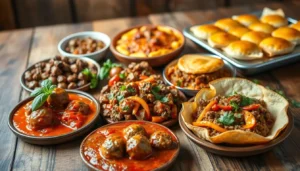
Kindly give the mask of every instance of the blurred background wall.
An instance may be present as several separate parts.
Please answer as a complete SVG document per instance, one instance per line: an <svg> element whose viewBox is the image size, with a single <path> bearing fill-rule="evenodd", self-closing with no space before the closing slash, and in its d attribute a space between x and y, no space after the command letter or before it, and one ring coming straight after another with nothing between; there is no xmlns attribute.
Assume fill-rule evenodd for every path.
<svg viewBox="0 0 300 171"><path fill-rule="evenodd" d="M49 25L65 23L73 23L121 17L138 16L144 16L153 13L194 10L205 9L213 9L218 7L222 7L244 5L249 5L255 3L262 3L270 1L298 1L296 0L0 0L0 30L6 30L11 29L31 27L45 25Z"/></svg>

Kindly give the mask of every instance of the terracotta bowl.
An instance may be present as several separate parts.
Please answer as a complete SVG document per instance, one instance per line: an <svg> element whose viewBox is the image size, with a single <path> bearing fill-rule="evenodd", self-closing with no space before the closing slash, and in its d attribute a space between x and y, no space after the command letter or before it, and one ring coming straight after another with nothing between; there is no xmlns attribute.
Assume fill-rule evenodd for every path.
<svg viewBox="0 0 300 171"><path fill-rule="evenodd" d="M290 134L293 128L294 122L293 116L289 113L288 114L289 122L286 128L273 140L265 144L255 145L236 146L232 145L218 144L214 144L198 137L186 126L182 118L181 113L179 116L179 124L184 133L188 136L188 138L192 140L195 144L209 152L220 155L224 156L237 157L242 157L255 155L260 154L266 152L270 150L279 144L287 138ZM193 99L192 99L188 101L193 101Z"/></svg>
<svg viewBox="0 0 300 171"><path fill-rule="evenodd" d="M178 119L169 119L171 120L165 121L159 124L166 126L166 127L170 127L174 125L178 122ZM102 112L100 112L102 117L105 122L110 124L118 122L123 122L121 121L114 121L109 118L105 117L104 117ZM188 100L187 99L185 95L179 90L180 95L183 99L184 102ZM178 115L179 117L179 112ZM135 121L137 120L132 120Z"/></svg>
<svg viewBox="0 0 300 171"><path fill-rule="evenodd" d="M171 29L175 32L178 32L182 38L183 42L181 46L175 50L170 53L164 55L153 57L133 57L127 56L118 52L115 47L116 47L117 42L121 37L123 34L135 28L139 28L146 25L138 25L140 26L135 26L127 29L119 33L114 37L110 46L110 49L114 56L120 61L124 63L128 64L132 62L136 62L147 61L152 67L156 67L161 66L167 63L177 56L179 56L182 51L184 47L185 42L185 38L181 32L174 28L167 26L163 26L166 27L167 27Z"/></svg>
<svg viewBox="0 0 300 171"><path fill-rule="evenodd" d="M32 70L36 64L43 62L46 62L52 59L53 58L48 58L50 59L46 59L38 62L32 65L25 70L21 76L20 81L21 86L22 86L26 91L31 92L34 90L26 86L25 81L25 73L28 71ZM85 57L71 57L73 58L82 60L88 62L89 64L93 64L97 69L97 74L99 77L100 73L100 66L97 62L92 59ZM75 89L73 90L88 91L90 88L90 83L86 84L82 86Z"/></svg>
<svg viewBox="0 0 300 171"><path fill-rule="evenodd" d="M81 91L73 90L67 90L68 93L78 94L83 96L93 101L96 105L96 114L95 116L89 123L78 129L63 135L55 136L41 137L28 135L21 132L17 129L16 128L13 123L13 117L16 111L22 106L33 99L33 97L30 97L22 101L10 112L9 116L8 125L12 132L19 138L26 142L31 144L44 145L50 145L63 143L77 138L88 133L99 120L100 110L100 106L98 101L91 95Z"/></svg>
<svg viewBox="0 0 300 171"><path fill-rule="evenodd" d="M169 86L174 86L179 90L186 94L186 95L191 97L195 96L198 92L200 90L196 90L182 87L177 86L172 84L168 77L166 73L169 67L176 65L178 61L178 59L171 61L164 69L163 72L163 78L166 84L171 85ZM227 70L231 73L231 77L236 77L236 69L228 62L224 60L224 65L222 69L226 69ZM222 58L217 56L217 55L201 53L201 54L198 55L208 56L210 57L222 59Z"/></svg>
<svg viewBox="0 0 300 171"><path fill-rule="evenodd" d="M180 143L178 138L174 132L173 132L168 128L159 124L151 122L145 121L136 121L131 120L133 121L122 121L115 123L108 124L101 127L95 130L85 137L85 138L82 142L80 146L80 154L81 158L86 165L87 166L92 170L98 170L96 171L100 170L94 166L88 161L86 159L84 156L83 151L83 146L84 144L90 136L96 132L100 129L107 128L113 125L116 125L124 123L128 123L132 122L133 123L140 122L149 123L155 125L159 125L157 126L163 127L169 131L169 133L170 133L176 138L177 148L174 156L168 160L165 164L153 170L154 171L167 171L175 162L180 150Z"/></svg>

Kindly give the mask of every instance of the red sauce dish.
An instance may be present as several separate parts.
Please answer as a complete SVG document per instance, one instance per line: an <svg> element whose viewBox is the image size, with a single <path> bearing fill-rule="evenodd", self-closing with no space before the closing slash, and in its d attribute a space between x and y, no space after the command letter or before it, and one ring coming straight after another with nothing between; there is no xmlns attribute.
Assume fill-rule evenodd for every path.
<svg viewBox="0 0 300 171"><path fill-rule="evenodd" d="M67 90L69 101L67 107L63 109L51 109L51 116L41 117L39 116L43 115L47 115L45 111L43 114L37 114L38 112L35 113L36 117L32 116L30 118L26 112L26 107L32 102L33 98L30 97L21 102L11 111L9 119L9 126L13 133L20 138L26 142L34 144L45 145L56 144L68 141L78 137L87 133L94 125L97 121L100 111L99 104L96 99L92 96L86 93L80 91L74 90ZM84 103L88 110L83 114L77 114L74 110L78 103ZM43 109L48 110L49 107L45 104ZM50 117L52 121L47 121ZM31 116L33 113L31 111Z"/></svg>
<svg viewBox="0 0 300 171"><path fill-rule="evenodd" d="M115 123L109 124L101 127L89 134L83 141L80 148L80 154L82 159L88 167L94 170L119 170L142 171L155 170L157 171L166 170L174 163L176 158L178 155L180 147L179 141L175 134L168 128L159 124L146 121L123 121Z"/></svg>

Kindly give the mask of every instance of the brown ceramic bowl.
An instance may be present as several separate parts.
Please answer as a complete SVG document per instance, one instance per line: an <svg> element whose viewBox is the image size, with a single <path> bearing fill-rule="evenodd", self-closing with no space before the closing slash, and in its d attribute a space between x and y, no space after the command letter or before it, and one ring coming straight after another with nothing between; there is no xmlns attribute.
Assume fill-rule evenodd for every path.
<svg viewBox="0 0 300 171"><path fill-rule="evenodd" d="M158 126L168 130L169 133L173 135L176 139L176 143L177 143L176 147L176 151L174 156L173 157L168 159L168 161L159 167L151 171L167 171L175 162L180 150L180 143L178 138L175 134L174 132L173 132L168 128L159 124L151 122L145 121L140 121L134 120L136 121L131 120L133 121L123 121L106 125L103 126L95 130L85 137L80 146L80 154L81 158L86 165L92 170L100 170L93 165L85 158L83 150L83 146L90 136L92 135L101 129L111 127L111 126L124 124L131 123L138 123L136 122L143 124L149 124Z"/></svg>
<svg viewBox="0 0 300 171"><path fill-rule="evenodd" d="M118 52L115 47L116 47L117 42L121 37L123 34L135 28L139 28L146 25L138 25L140 26L135 26L127 29L119 33L114 37L110 46L110 49L114 56L120 61L124 63L128 64L132 62L136 62L147 61L150 65L154 67L161 66L167 63L177 56L179 56L182 51L184 47L185 42L185 38L181 32L174 28L167 26L163 26L166 27L167 27L171 29L175 32L178 32L182 38L183 42L182 45L175 50L170 53L164 55L153 57L133 57L127 56Z"/></svg>
<svg viewBox="0 0 300 171"><path fill-rule="evenodd" d="M161 125L163 125L167 127L170 127L174 125L178 122L178 119L170 119L170 120L162 122ZM114 121L109 118L105 117L104 117L102 112L100 112L102 117L103 118L105 122L110 124L118 122L123 122L121 121ZM187 99L185 95L179 90L180 95L183 99L183 101L187 101ZM178 111L178 115L179 117L179 113Z"/></svg>
<svg viewBox="0 0 300 171"><path fill-rule="evenodd" d="M50 59L46 59L38 62L32 65L25 70L21 76L20 81L21 86L27 91L30 92L34 91L32 90L34 89L30 89L25 83L25 73L28 71L32 70L36 64L43 62L46 62L52 59L53 58L48 58ZM95 60L85 57L71 57L73 58L82 60L88 62L89 64L93 64L97 69L97 74L99 77L100 73L100 66ZM88 91L90 88L90 83L88 83L84 85L73 90Z"/></svg>
<svg viewBox="0 0 300 171"><path fill-rule="evenodd" d="M214 144L198 137L186 126L181 116L181 113L179 116L179 124L184 133L197 145L201 147L209 152L220 155L224 156L237 157L242 157L255 155L266 152L270 150L283 141L289 136L293 128L294 122L293 116L288 112L289 123L288 124L286 128L273 140L265 144L255 145L239 146L220 144ZM193 99L189 100L192 101Z"/></svg>
<svg viewBox="0 0 300 171"><path fill-rule="evenodd" d="M77 138L88 133L99 120L100 110L100 106L98 101L91 95L81 91L73 90L67 90L68 93L78 94L83 96L93 101L96 105L96 114L94 118L88 123L82 127L78 129L68 133L62 135L56 136L41 137L28 135L21 132L17 129L16 128L13 123L13 117L16 111L22 106L33 99L33 97L30 97L22 101L10 112L9 116L8 125L12 132L19 138L26 142L31 144L44 145L50 145L63 143Z"/></svg>

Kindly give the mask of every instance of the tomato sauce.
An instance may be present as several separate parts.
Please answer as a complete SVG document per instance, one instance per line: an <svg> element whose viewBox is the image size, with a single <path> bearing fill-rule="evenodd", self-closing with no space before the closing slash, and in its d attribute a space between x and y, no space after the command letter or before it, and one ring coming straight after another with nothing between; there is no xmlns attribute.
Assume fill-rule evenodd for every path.
<svg viewBox="0 0 300 171"><path fill-rule="evenodd" d="M69 133L70 132L74 131L75 130L71 128L64 124L60 123L51 127L49 127L39 130L34 130L30 129L26 120L25 109L26 104L24 104L21 108L17 110L13 117L13 123L16 129L21 132L28 135L35 136L44 136L42 137L51 136L57 136ZM82 126L86 125L87 124L93 120L96 115L96 104L91 100L83 96L76 94L68 93L70 101L73 100L78 100L83 102L89 105L90 109L90 112L86 117ZM59 113L63 112L63 110L59 111L56 111L56 113L54 113L56 117L60 115Z"/></svg>
<svg viewBox="0 0 300 171"><path fill-rule="evenodd" d="M137 122L123 122L117 123L113 125L103 127L98 129L89 136L83 143L82 148L82 152L85 160L95 167L101 170L114 170L119 171L123 170L138 171L146 171L155 169L160 167L168 162L175 157L177 152L178 152L179 144L176 138L170 131L163 127L158 125L149 123L136 121ZM127 156L122 157L124 158L118 159L106 159L101 156L99 149L105 140L107 136L113 133L119 134L119 135L123 136L122 130L131 124L135 124L137 123L142 125L145 129L148 135L149 136L156 131L163 131L168 133L172 136L173 142L176 142L176 148L171 149L167 150L159 150L152 148L153 151L151 156L144 160L132 160Z"/></svg>

